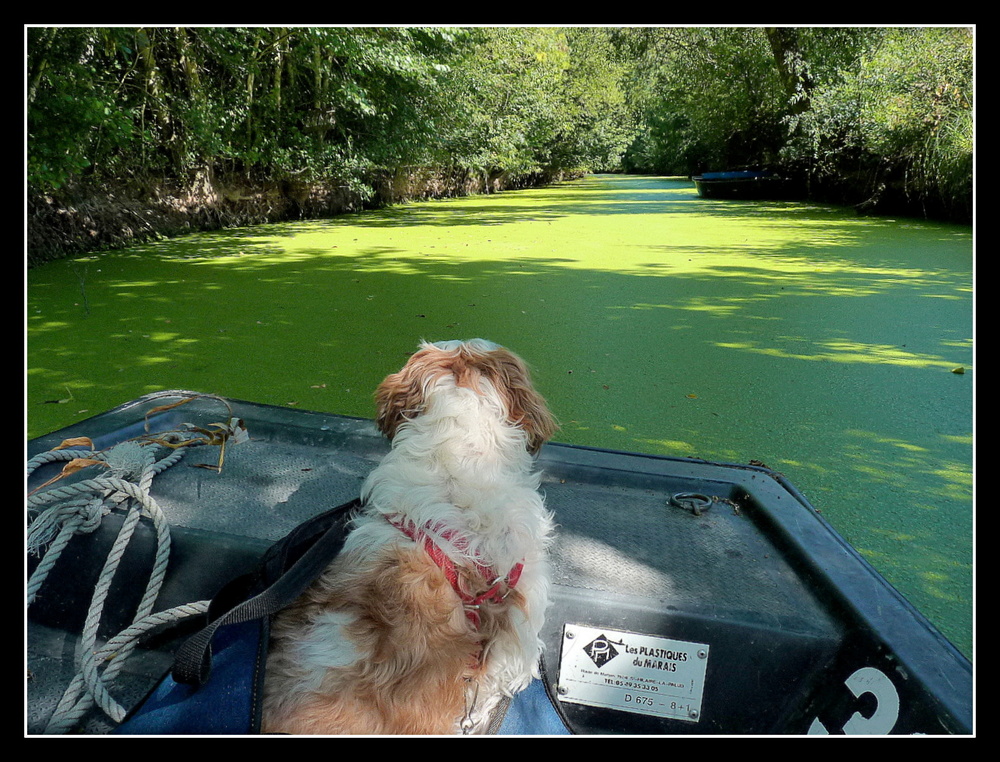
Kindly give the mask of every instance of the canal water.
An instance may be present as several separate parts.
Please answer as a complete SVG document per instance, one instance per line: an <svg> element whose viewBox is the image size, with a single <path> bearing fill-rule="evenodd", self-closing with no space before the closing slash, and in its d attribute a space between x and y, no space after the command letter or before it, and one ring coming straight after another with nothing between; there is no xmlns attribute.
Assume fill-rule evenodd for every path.
<svg viewBox="0 0 1000 762"><path fill-rule="evenodd" d="M271 404L372 417L372 391L385 374L398 368L420 339L485 337L509 346L527 359L561 423L558 441L613 449L744 463L757 460L786 475L858 551L968 655L972 656L973 438L973 240L971 228L912 219L857 217L851 210L800 202L743 202L700 199L687 179L596 176L547 188L418 203L342 217L201 234L45 265L27 272L27 431L33 438L152 391L182 388Z"/></svg>

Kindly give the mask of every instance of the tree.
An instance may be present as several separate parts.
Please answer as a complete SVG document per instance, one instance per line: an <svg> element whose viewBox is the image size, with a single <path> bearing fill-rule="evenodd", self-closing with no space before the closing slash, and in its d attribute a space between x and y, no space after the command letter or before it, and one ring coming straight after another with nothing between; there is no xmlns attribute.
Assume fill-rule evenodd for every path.
<svg viewBox="0 0 1000 762"><path fill-rule="evenodd" d="M743 166L771 166L808 181L812 190L850 203L915 201L929 209L968 218L971 214L973 130L972 34L964 28L898 28L773 28L724 28L646 29L620 35L635 63L631 74L630 97L641 118L641 132L625 154L629 169L684 174Z"/></svg>
<svg viewBox="0 0 1000 762"><path fill-rule="evenodd" d="M429 128L422 107L441 70L439 59L450 56L455 43L446 31L404 28L259 28L29 28L28 97L29 184L41 188L55 188L86 175L112 177L151 173L180 177L227 161L246 169L261 167L267 172L294 172L307 178L338 172L355 175L369 167L406 160Z"/></svg>
<svg viewBox="0 0 1000 762"><path fill-rule="evenodd" d="M705 169L729 168L747 164L773 164L785 133L781 122L787 97L775 67L772 49L758 28L664 28L648 30L637 49L640 56L633 83L636 106L641 112L645 130L642 140L627 153L627 165L641 170L644 162L657 171L691 175Z"/></svg>
<svg viewBox="0 0 1000 762"><path fill-rule="evenodd" d="M627 66L611 32L603 28L575 28L565 32L571 61L564 80L563 100L566 117L563 130L555 137L550 153L552 163L563 168L605 171L619 168L622 155L634 137L637 127L624 88Z"/></svg>
<svg viewBox="0 0 1000 762"><path fill-rule="evenodd" d="M125 44L126 36L116 29L99 30L78 28L28 28L28 68L27 117L28 148L27 169L29 183L46 188L58 188L93 165L98 156L112 155L126 146L132 137L134 112L119 99L120 87L127 71L115 57Z"/></svg>
<svg viewBox="0 0 1000 762"><path fill-rule="evenodd" d="M873 200L894 195L896 204L906 198L933 209L963 216L971 215L973 148L974 134L972 36L965 28L889 28L855 33L854 56L849 65L841 65L835 75L824 74L811 91L810 108L790 120L791 137L784 152L789 162L805 167L818 182L837 182L853 178ZM828 56L842 55L842 40L816 38L823 43ZM822 61L819 45L814 58Z"/></svg>

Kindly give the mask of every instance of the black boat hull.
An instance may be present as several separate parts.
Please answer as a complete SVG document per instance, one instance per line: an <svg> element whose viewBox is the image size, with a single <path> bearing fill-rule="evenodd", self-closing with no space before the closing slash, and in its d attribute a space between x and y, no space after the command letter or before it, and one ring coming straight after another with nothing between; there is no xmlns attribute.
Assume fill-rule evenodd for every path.
<svg viewBox="0 0 1000 762"><path fill-rule="evenodd" d="M705 173L692 178L699 196L710 199L755 200L782 199L789 195L789 183L783 178L768 172L736 171L732 172Z"/></svg>

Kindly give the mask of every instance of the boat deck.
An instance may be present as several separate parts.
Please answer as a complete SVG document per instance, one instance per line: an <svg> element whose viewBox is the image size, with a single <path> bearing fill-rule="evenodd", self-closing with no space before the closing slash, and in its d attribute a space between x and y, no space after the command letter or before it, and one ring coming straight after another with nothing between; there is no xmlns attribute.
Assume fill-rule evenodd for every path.
<svg viewBox="0 0 1000 762"><path fill-rule="evenodd" d="M548 444L539 456L547 505L554 512L559 534L551 553L555 589L545 630L544 681L570 728L579 733L744 734L850 732L971 733L971 665L879 576L782 476L766 469ZM172 538L171 564L157 609L211 597L221 584L251 566L269 545L306 519L358 496L360 484L388 448L371 421L229 400L234 415L244 421L251 440L227 448L221 473L194 465L217 463L218 447L200 446L155 478L150 492L166 515ZM73 558L61 558L28 614L28 734L41 733L76 669L74 654L94 581L120 519L112 512L100 532L77 538ZM27 445L29 458L75 436L89 436L98 450L142 434L148 411L184 398L184 391L150 395ZM134 653L111 692L124 707L138 702L166 670L182 637L163 636ZM188 422L204 427L229 415L216 399L205 398L149 416L150 431L170 431ZM116 581L119 604L106 611L102 634L110 636L129 623L140 585L131 577ZM95 709L83 722L83 733L108 733L114 725ZM51 478L61 466L50 464L31 474L29 490ZM147 549L135 552L140 568L151 554L152 528L145 528ZM694 505L671 499L682 492L709 498Z"/></svg>

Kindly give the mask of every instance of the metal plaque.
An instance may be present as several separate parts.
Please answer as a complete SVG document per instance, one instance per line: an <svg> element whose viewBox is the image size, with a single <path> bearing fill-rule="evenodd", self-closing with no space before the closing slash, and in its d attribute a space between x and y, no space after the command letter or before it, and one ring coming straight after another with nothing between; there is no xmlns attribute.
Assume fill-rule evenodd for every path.
<svg viewBox="0 0 1000 762"><path fill-rule="evenodd" d="M564 628L557 695L561 701L693 722L700 720L709 650L709 645L609 629L567 623Z"/></svg>

